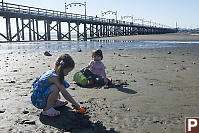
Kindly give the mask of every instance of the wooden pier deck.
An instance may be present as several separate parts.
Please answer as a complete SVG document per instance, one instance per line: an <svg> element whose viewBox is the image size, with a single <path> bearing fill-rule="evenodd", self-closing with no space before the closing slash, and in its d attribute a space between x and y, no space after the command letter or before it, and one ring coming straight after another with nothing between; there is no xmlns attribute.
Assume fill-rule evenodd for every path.
<svg viewBox="0 0 199 133"><path fill-rule="evenodd" d="M4 3L0 2L0 17L3 17L5 19L6 29L5 34L0 29L0 36L4 38L5 40L10 42L13 41L25 41L25 30L28 30L28 41L44 40L47 41L55 39L56 40L71 40L71 32L76 33L77 40L82 40L86 41L87 39L101 37L118 36L122 36L138 34L159 34L176 32L176 29L162 26L162 27L153 26L137 24L118 20L112 19L108 19L90 16L85 15L75 14L58 11L20 5L9 3ZM41 29L39 27L39 22L43 24L44 32L41 32ZM15 26L11 28L11 20L15 19ZM52 32L56 32L56 37L52 39ZM63 29L63 24L68 26ZM16 33L11 32L15 28ZM81 27L84 30L80 30ZM63 31L66 29L68 31Z"/></svg>

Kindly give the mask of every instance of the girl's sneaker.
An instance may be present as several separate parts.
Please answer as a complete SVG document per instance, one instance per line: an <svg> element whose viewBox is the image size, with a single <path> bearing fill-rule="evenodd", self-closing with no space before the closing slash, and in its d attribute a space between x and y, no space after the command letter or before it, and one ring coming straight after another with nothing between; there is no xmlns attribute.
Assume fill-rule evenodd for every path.
<svg viewBox="0 0 199 133"><path fill-rule="evenodd" d="M107 78L109 84L112 84L112 78Z"/></svg>

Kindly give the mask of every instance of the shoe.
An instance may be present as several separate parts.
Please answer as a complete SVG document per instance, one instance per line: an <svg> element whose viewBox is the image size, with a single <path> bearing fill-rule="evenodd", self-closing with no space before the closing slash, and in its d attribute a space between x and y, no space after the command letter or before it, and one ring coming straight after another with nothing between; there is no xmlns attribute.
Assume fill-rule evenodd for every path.
<svg viewBox="0 0 199 133"><path fill-rule="evenodd" d="M59 116L60 115L60 111L55 110L52 106L51 108L45 111L42 111L42 115L51 116L49 117Z"/></svg>
<svg viewBox="0 0 199 133"><path fill-rule="evenodd" d="M63 101L57 100L54 106L52 107L54 108L61 107L67 105L69 103L67 101Z"/></svg>
<svg viewBox="0 0 199 133"><path fill-rule="evenodd" d="M107 78L109 84L112 84L112 78Z"/></svg>

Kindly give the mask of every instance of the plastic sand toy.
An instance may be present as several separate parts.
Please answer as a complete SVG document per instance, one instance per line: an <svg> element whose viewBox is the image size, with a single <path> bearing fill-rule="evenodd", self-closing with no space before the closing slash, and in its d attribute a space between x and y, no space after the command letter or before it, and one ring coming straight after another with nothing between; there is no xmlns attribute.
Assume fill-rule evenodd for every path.
<svg viewBox="0 0 199 133"><path fill-rule="evenodd" d="M77 113L81 113L82 114L86 112L86 111L82 106L80 110L77 110L76 106L72 104L72 108L73 106L74 110L75 108Z"/></svg>
<svg viewBox="0 0 199 133"><path fill-rule="evenodd" d="M76 72L73 78L76 83L82 86L84 86L88 85L88 79L84 76L82 72Z"/></svg>

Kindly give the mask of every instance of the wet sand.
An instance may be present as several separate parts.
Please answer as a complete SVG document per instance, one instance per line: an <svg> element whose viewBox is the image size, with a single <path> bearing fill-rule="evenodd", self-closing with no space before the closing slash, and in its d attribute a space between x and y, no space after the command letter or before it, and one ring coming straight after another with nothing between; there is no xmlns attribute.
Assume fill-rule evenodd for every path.
<svg viewBox="0 0 199 133"><path fill-rule="evenodd" d="M114 40L127 41L131 40L140 41L199 41L199 35L195 33L196 34L181 32L183 33L173 33L163 34L155 35L157 34L147 35L132 35L126 36L112 37L96 38L92 40L94 40L98 41L99 39L99 41L108 40Z"/></svg>
<svg viewBox="0 0 199 133"><path fill-rule="evenodd" d="M102 87L86 88L79 87L73 80L74 73L89 63L91 57L91 53L86 51L80 52L69 52L76 62L76 67L65 79L72 85L67 89L77 101L88 110L85 114L76 114L69 103L66 107L58 108L61 112L61 116L57 117L48 117L41 115L41 110L36 109L31 103L30 98L32 91L31 85L34 79L39 76L44 72L54 67L54 62L56 58L60 53L56 53L51 56L46 56L42 53L38 53L30 54L25 52L13 53L0 57L1 64L0 69L1 74L0 77L0 132L57 132L88 133L99 133L110 132L115 133L119 132L124 133L180 133L184 132L184 121L185 117L198 116L199 102L198 104L199 86L199 45L196 44L189 47L179 48L149 49L121 50L103 51L104 57L103 61L106 66L107 76L112 77L114 85L109 88Z"/></svg>

